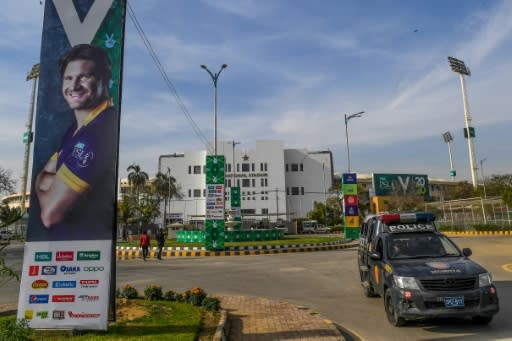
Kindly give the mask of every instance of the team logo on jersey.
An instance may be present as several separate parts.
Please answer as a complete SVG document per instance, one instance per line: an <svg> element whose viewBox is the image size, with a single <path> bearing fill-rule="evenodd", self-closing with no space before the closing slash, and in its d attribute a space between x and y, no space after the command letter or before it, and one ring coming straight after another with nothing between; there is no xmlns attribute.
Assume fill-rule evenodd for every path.
<svg viewBox="0 0 512 341"><path fill-rule="evenodd" d="M75 144L72 154L72 157L75 159L78 166L84 168L89 166L91 161L94 157L94 153L87 148L86 144L82 142L79 142Z"/></svg>

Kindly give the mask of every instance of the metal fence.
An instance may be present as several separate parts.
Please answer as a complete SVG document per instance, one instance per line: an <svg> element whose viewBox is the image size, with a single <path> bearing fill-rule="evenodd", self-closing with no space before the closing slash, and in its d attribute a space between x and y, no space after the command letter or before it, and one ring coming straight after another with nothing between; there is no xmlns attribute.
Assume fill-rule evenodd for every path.
<svg viewBox="0 0 512 341"><path fill-rule="evenodd" d="M439 227L446 226L462 226L466 229L470 228L475 225L495 225L501 227L508 227L512 225L512 213L509 207L503 201L501 197L492 197L486 198L479 197L475 198L463 199L456 200L433 202L425 203L425 210L436 214L436 222Z"/></svg>

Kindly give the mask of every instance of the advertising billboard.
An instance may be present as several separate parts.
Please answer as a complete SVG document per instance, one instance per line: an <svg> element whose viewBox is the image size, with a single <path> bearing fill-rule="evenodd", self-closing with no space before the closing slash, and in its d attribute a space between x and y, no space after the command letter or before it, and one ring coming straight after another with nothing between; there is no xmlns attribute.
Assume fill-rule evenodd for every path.
<svg viewBox="0 0 512 341"><path fill-rule="evenodd" d="M373 186L376 196L399 195L409 194L428 197L429 195L429 184L427 175L409 174L381 174L373 173Z"/></svg>
<svg viewBox="0 0 512 341"><path fill-rule="evenodd" d="M29 218L17 318L28 318L31 328L107 329L112 253L112 244L115 238L116 194L122 64L126 0L54 0L45 2L39 79Z"/></svg>

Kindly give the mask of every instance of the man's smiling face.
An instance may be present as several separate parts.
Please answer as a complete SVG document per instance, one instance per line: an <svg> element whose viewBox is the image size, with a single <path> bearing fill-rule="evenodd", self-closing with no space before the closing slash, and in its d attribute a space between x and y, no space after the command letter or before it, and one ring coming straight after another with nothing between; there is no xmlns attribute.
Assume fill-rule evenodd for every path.
<svg viewBox="0 0 512 341"><path fill-rule="evenodd" d="M103 99L101 93L101 82L94 74L95 62L88 60L77 60L69 62L64 72L62 90L64 97L71 109L77 110L92 109L98 105Z"/></svg>

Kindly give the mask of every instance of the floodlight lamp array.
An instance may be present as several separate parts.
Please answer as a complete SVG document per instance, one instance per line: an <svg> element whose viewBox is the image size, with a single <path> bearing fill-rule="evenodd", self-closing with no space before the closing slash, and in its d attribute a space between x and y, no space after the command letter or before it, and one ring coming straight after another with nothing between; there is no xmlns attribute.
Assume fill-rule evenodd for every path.
<svg viewBox="0 0 512 341"><path fill-rule="evenodd" d="M470 69L466 66L464 62L455 58L449 56L448 59L450 65L453 71L457 73L469 76L471 75Z"/></svg>

